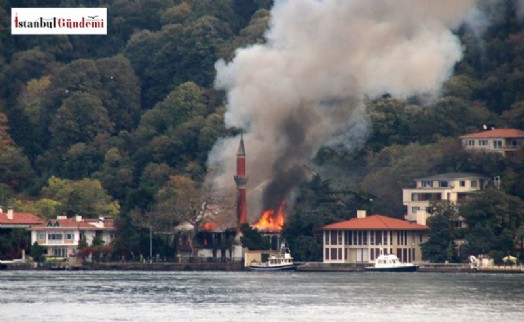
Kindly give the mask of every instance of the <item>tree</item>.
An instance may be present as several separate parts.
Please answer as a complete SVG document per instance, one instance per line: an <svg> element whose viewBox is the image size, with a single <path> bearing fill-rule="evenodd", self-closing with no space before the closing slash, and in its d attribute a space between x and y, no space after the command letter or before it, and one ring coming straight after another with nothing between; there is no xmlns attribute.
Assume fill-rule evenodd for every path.
<svg viewBox="0 0 524 322"><path fill-rule="evenodd" d="M102 186L99 180L93 179L84 179L76 181L52 177L48 179L48 185L42 189L41 193L45 197L60 203L58 210L62 212L76 214L81 214L88 217L97 217L104 214L105 215L118 216L120 205L108 195Z"/></svg>
<svg viewBox="0 0 524 322"><path fill-rule="evenodd" d="M37 200L35 203L35 207L38 215L41 217L50 219L56 217L57 214L61 204L60 202L51 199L45 198L44 198Z"/></svg>
<svg viewBox="0 0 524 322"><path fill-rule="evenodd" d="M62 106L58 109L54 118L50 126L50 131L53 136L53 141L56 147L68 147L76 143L82 142L87 143L92 141L97 135L109 133L113 132L113 125L109 119L107 111L99 98L91 94L83 92L72 93L68 98L64 100Z"/></svg>
<svg viewBox="0 0 524 322"><path fill-rule="evenodd" d="M432 262L442 262L446 261L451 262L457 260L455 249L455 240L457 236L455 225L459 219L458 210L454 204L448 200L442 200L438 201L431 201L430 205L431 209L430 214L431 215L428 219L428 225L430 229L428 235L428 240L421 245L422 257L424 260L428 260Z"/></svg>
<svg viewBox="0 0 524 322"><path fill-rule="evenodd" d="M140 82L133 69L129 60L122 55L118 55L113 57L100 59L95 62L97 68L99 72L101 85L101 98L103 105L106 109L110 120L114 125L114 131L128 130L129 131L133 130L137 125L140 113Z"/></svg>
<svg viewBox="0 0 524 322"><path fill-rule="evenodd" d="M242 237L240 239L242 246L251 250L269 250L270 246L269 238L263 236L260 231L254 228L251 228L249 224L245 223L240 227L242 233Z"/></svg>
<svg viewBox="0 0 524 322"><path fill-rule="evenodd" d="M497 252L500 254L510 254L514 251L514 247L524 223L524 200L508 194L501 190L492 189L488 189L481 192L472 200L460 207L460 213L464 218L467 225L463 255L471 255L486 254L492 252Z"/></svg>
<svg viewBox="0 0 524 322"><path fill-rule="evenodd" d="M134 184L134 164L130 157L125 152L121 152L118 148L112 147L107 150L104 157L104 161L100 170L95 175L101 182L110 195L120 200L124 199L128 188Z"/></svg>
<svg viewBox="0 0 524 322"><path fill-rule="evenodd" d="M33 259L36 262L42 262L44 258L44 249L35 241L31 247L30 250L29 254Z"/></svg>
<svg viewBox="0 0 524 322"><path fill-rule="evenodd" d="M34 173L28 159L18 147L0 147L0 181L8 184L13 189L16 191L21 191L28 187L31 182Z"/></svg>

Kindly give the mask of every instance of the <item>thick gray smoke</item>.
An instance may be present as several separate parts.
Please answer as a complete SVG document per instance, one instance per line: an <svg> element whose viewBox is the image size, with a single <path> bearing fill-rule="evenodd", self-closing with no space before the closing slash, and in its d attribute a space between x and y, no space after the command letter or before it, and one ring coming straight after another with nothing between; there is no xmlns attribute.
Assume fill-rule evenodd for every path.
<svg viewBox="0 0 524 322"><path fill-rule="evenodd" d="M266 34L267 43L237 50L235 58L229 63L217 62L216 87L227 92L226 127L243 128L247 156L249 220L257 219L263 209L275 208L300 184L308 178L307 164L325 144L352 148L362 143L366 135L367 127L361 101L362 97L374 97L387 93L399 98L417 95L438 95L442 84L452 73L454 64L462 58L462 47L453 31L460 26L465 16L475 5L475 0L375 0L298 0L294 1L276 1L272 9L269 29ZM235 160L239 137L219 140L209 155L209 164L214 170L212 178L219 187L234 187Z"/></svg>

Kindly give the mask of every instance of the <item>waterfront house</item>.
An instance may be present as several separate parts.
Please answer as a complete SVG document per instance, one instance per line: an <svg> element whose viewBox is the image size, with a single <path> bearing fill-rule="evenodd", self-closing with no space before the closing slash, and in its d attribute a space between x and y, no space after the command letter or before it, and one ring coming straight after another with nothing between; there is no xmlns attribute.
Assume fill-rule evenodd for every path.
<svg viewBox="0 0 524 322"><path fill-rule="evenodd" d="M59 216L55 219L50 219L43 223L29 229L31 232L31 243L38 242L38 244L44 248L46 256L53 257L67 257L76 256L80 241L85 238L87 245L92 245L95 238L103 241L105 245L109 245L113 239L116 231L112 217L100 217L96 219L86 219L79 215L69 218L66 216Z"/></svg>
<svg viewBox="0 0 524 322"><path fill-rule="evenodd" d="M320 227L323 234L323 263L372 263L379 255L382 248L384 253L395 254L403 262L422 261L420 245L427 240L427 232L429 228L424 225L381 215L373 215L367 216L366 211L360 209L357 213L357 218L330 224Z"/></svg>
<svg viewBox="0 0 524 322"><path fill-rule="evenodd" d="M517 129L494 129L468 134L458 137L462 140L462 146L467 150L474 151L495 152L500 153L504 156L521 148L524 144L524 131Z"/></svg>
<svg viewBox="0 0 524 322"><path fill-rule="evenodd" d="M446 173L427 177L416 179L416 188L403 188L403 203L407 208L405 219L411 222L417 222L425 225L428 217L428 212L431 201L450 200L454 205L459 205L470 199L473 194L485 188L490 179L480 174L472 173ZM456 224L458 228L462 228L464 224L460 218Z"/></svg>

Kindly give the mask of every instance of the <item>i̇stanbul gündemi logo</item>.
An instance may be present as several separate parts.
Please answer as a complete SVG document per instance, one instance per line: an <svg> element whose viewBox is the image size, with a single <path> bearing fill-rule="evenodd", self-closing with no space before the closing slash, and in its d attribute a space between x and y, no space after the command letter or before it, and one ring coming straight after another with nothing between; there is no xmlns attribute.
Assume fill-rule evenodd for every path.
<svg viewBox="0 0 524 322"><path fill-rule="evenodd" d="M12 35L53 35L66 34L89 35L107 35L107 8L11 8L11 15L12 19L11 30Z"/></svg>

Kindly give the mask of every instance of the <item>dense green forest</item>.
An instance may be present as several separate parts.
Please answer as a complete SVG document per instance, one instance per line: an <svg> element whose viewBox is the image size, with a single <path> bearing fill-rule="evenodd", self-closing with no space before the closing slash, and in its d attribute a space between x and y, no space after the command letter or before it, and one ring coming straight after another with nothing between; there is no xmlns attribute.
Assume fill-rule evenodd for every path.
<svg viewBox="0 0 524 322"><path fill-rule="evenodd" d="M224 126L225 92L214 89L215 63L218 59L232 60L236 48L264 42L272 4L271 0L121 0L109 1L50 0L0 0L0 205L15 207L15 211L29 211L43 217L79 213L85 216L114 215L118 221L119 235L116 253L148 253L148 233L134 218L166 203L166 196L180 184L199 190L208 171L207 156L217 139L237 134L238 130ZM522 205L524 198L524 150L504 159L500 155L464 152L457 140L458 135L481 130L483 125L524 129L524 19L517 17L514 1L502 1L497 8L485 7L497 13L481 35L464 26L457 31L464 48L464 57L455 67L454 74L445 82L440 99L428 104L416 98L400 101L388 95L367 100L365 104L370 127L364 146L356 151L323 148L312 162L316 176L301 186L284 231L299 260L318 260L319 246L314 229L323 224L353 217L357 208L400 218L405 211L402 202L402 188L413 187L415 178L452 171L477 172L502 178L501 190L486 193L483 216L466 209L469 219L477 222L465 236L475 241L488 230L491 237L482 250L508 251L507 241L524 237L524 214L510 205ZM108 36L11 36L10 7L73 7L102 6L108 8ZM505 226L506 219L493 219L501 212L510 217L511 227L492 229L493 224ZM155 236L155 245L170 257L174 252ZM496 207L497 200L512 200L506 207Z"/></svg>

